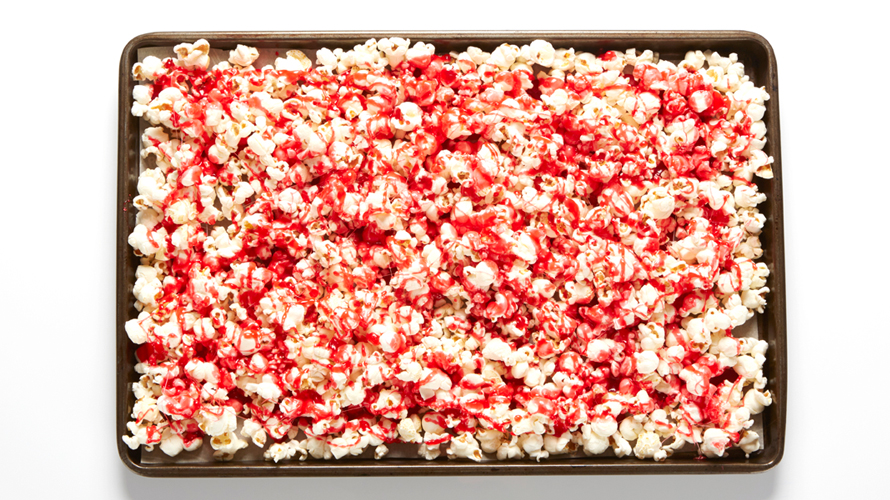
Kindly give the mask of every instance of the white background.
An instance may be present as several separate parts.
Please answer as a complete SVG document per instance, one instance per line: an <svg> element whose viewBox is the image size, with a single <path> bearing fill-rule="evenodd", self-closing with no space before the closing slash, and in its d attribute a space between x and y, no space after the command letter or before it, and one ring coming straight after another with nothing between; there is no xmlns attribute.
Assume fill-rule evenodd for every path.
<svg viewBox="0 0 890 500"><path fill-rule="evenodd" d="M886 480L888 441L887 357L890 328L884 315L890 307L887 223L890 180L888 106L887 14L875 3L840 1L824 12L812 3L747 2L583 1L450 1L432 9L423 2L199 2L154 0L135 2L19 2L3 6L0 53L0 159L0 298L0 368L2 393L0 467L4 498L176 499L195 498L482 498L500 494L512 498L768 498L773 499L888 498L879 488ZM745 29L769 39L777 55L780 81L786 234L789 366L787 443L783 462L767 473L745 476L392 478L173 480L138 478L120 463L114 429L114 270L118 61L124 45L133 37L149 31L232 30L432 30L437 29L481 30L642 29Z"/></svg>

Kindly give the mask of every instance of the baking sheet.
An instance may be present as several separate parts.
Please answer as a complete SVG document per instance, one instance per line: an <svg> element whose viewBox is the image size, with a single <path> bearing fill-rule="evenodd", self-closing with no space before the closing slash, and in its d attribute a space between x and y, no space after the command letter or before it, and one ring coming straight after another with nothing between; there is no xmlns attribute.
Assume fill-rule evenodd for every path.
<svg viewBox="0 0 890 500"><path fill-rule="evenodd" d="M435 44L438 52L474 45L488 49L503 42L521 44L536 38L548 39L557 47L568 47L595 52L611 49L623 51L631 47L640 51L650 49L661 54L662 59L679 60L687 49L717 50L724 54L735 50L746 67L746 71L757 85L766 85L771 95L767 113L768 139L766 152L775 158L774 171L777 177L762 187L768 195L767 209L768 227L772 226L773 239L768 234L764 239L767 259L773 273L769 285L772 290L766 315L772 313L771 324L779 330L765 336L771 345L767 363L776 365L766 367L769 380L768 388L773 391L776 401L764 414L756 416L754 430L764 437L770 457L765 463L767 468L775 464L781 458L784 442L784 391L785 357L784 348L777 356L776 347L784 347L784 274L782 266L776 267L776 263L782 264L780 159L778 153L778 93L774 75L765 74L763 62L744 51L721 48L732 36L741 39L757 38L753 34L741 32L690 32L668 33L639 32L602 35L593 35L586 33L528 34L524 41L516 39L517 34L457 33L442 41L441 34L397 34L415 41L423 41ZM313 61L315 51L312 46L342 47L347 49L368 39L397 35L376 33L366 34L289 34L262 34L262 38L276 38L287 44L275 45L266 40L256 39L257 34L180 33L156 35L169 43L155 45L148 43L143 47L130 51L129 59L134 62L150 55L162 58L174 56L172 48L177 43L194 41L199 38L206 38L211 44L211 66L228 58L228 48L234 48L234 42L260 47L260 56L253 66L259 68L267 64L274 65L275 57L285 57L286 51L298 46ZM599 473L606 471L628 473L644 469L649 473L665 473L678 470L669 463L678 461L686 472L705 472L717 469L722 472L740 472L760 470L764 468L751 461L736 457L719 460L691 462L697 454L688 446L654 470L650 461L644 468L638 460L628 457L616 459L610 449L602 455L587 457L581 452L549 458L537 467L528 459L520 461L500 462L487 455L485 463L499 465L503 473L553 473L566 463L573 463L571 472L578 472L576 464L606 464L606 467L590 468L586 473ZM122 458L130 467L138 472L151 475L207 475L220 473L214 465L219 463L212 459L212 451L207 443L202 449L191 453L185 452L174 458L168 457L157 448L150 453L140 449L126 455L137 463L129 463L122 449ZM443 457L431 463L417 456L415 445L388 445L391 451L371 473L411 473L404 470L393 472L385 468L388 462L400 467L405 462L436 465L451 462L444 459L444 450L448 445L442 446ZM310 458L306 463L314 462L329 465L348 474L350 470L373 470L364 466L373 458L373 448L358 457L345 457L337 461L321 461ZM247 449L240 451L233 462L247 465L243 470L256 470L257 465L271 464L263 461L262 450L251 443ZM766 317L759 315L734 331L735 336L759 337L760 325L765 323ZM127 300L132 311L133 295L121 297L120 256L119 252L118 312L128 307L120 301ZM445 473L465 473L464 469L483 474L487 469L472 465L468 468L444 468ZM129 365L131 374L119 373L119 378L135 379L131 361L118 359L118 367ZM133 99L124 99L124 59L129 56L125 48L122 64L122 82L121 103L128 102L127 111ZM765 68L774 73L775 62L768 50L770 58ZM127 421L133 398L129 394L125 405ZM147 125L144 120L138 119L139 137ZM733 466L740 462L754 466L734 470ZM139 159L136 172L147 167ZM139 158L138 149L141 141L136 140L136 155L129 155ZM296 459L279 464L301 464ZM770 425L764 426L763 416L771 420ZM198 465L198 469L181 467L189 464ZM120 429L122 416L119 412L117 425ZM602 45L599 49L591 47L591 43ZM222 475L236 475L240 473L223 472ZM338 43L327 43L332 36ZM693 42L695 38L713 39ZM775 431L777 422L780 431L777 436ZM704 467L698 467L702 462L710 462ZM733 455L739 455L740 450L733 450ZM760 458L767 458L765 449ZM132 282L132 273L126 279ZM143 468L154 465L157 469ZM776 287L776 277L781 283ZM219 36L223 43L216 43ZM119 320L119 331L123 330ZM122 171L121 178L127 174ZM227 47L222 49L212 47Z"/></svg>

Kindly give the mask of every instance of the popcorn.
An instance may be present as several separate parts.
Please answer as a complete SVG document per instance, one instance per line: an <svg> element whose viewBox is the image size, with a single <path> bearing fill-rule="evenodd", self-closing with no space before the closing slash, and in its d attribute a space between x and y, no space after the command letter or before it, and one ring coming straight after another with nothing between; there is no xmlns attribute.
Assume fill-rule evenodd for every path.
<svg viewBox="0 0 890 500"><path fill-rule="evenodd" d="M522 449L518 443L519 439L517 436L513 436L509 442L503 442L498 449L496 455L498 460L507 460L521 458L524 456Z"/></svg>
<svg viewBox="0 0 890 500"><path fill-rule="evenodd" d="M638 437L635 445L633 451L636 457L640 459L650 458L654 458L661 449L661 439L659 435L653 432L647 431L643 431Z"/></svg>
<svg viewBox="0 0 890 500"><path fill-rule="evenodd" d="M514 45L503 44L495 49L486 62L486 64L497 67L502 70L506 70L512 66L516 59L520 54L520 49Z"/></svg>
<svg viewBox="0 0 890 500"><path fill-rule="evenodd" d="M482 459L481 451L478 443L472 435L468 433L463 433L454 438L450 441L450 445L446 451L447 455L451 458L466 458L478 462Z"/></svg>
<svg viewBox="0 0 890 500"><path fill-rule="evenodd" d="M296 449L288 444L274 443L264 452L264 458L267 460L272 460L276 463L282 460L286 460L292 458L296 453Z"/></svg>
<svg viewBox="0 0 890 500"><path fill-rule="evenodd" d="M666 188L656 188L643 196L643 204L641 208L643 212L653 219L660 220L670 217L674 210L676 205L674 198L668 192Z"/></svg>
<svg viewBox="0 0 890 500"><path fill-rule="evenodd" d="M482 353L485 358L495 361L501 361L506 360L509 355L511 354L512 350L509 344L498 338L493 338L483 349Z"/></svg>
<svg viewBox="0 0 890 500"><path fill-rule="evenodd" d="M276 70L297 71L302 71L308 69L312 66L311 60L301 51L297 50L291 50L286 52L286 58L276 58L275 65Z"/></svg>
<svg viewBox="0 0 890 500"><path fill-rule="evenodd" d="M766 306L768 274L759 237L768 221L756 207L766 199L751 180L772 177L771 159L763 152L767 93L750 82L736 56L691 50L681 62L662 61L650 50L589 54L543 41L437 55L434 45L392 37L316 53L316 68L304 53L293 49L262 70L253 68L260 51L240 44L212 69L206 40L176 45L174 59L147 58L134 66L133 114L146 120L141 153L148 167L138 176L135 223L127 241L141 260L132 288L138 315L123 326L137 350L135 398L125 443L131 448L159 446L169 456L195 451L206 436L217 460L231 460L252 441L269 461L343 458L368 453L381 460L395 443L411 443L422 458L546 460L552 455L613 454L661 461L688 443L707 457L721 457L734 445L751 455L763 448L753 418L773 402L764 373L768 344L732 334ZM196 92L212 71L216 97Z"/></svg>
<svg viewBox="0 0 890 500"><path fill-rule="evenodd" d="M453 385L451 379L445 373L438 369L427 369L428 373L420 380L418 390L421 398L425 400L429 399L436 395L438 391L447 391L451 389Z"/></svg>
<svg viewBox="0 0 890 500"><path fill-rule="evenodd" d="M415 103L409 102L404 102L397 107L400 117L393 120L393 125L396 129L406 131L411 131L420 126L422 119L422 110Z"/></svg>
<svg viewBox="0 0 890 500"><path fill-rule="evenodd" d="M130 341L136 344L144 344L148 339L148 333L143 326L144 322L151 322L150 315L148 312L142 311L138 318L126 321L125 329Z"/></svg>
<svg viewBox="0 0 890 500"><path fill-rule="evenodd" d="M426 44L422 42L417 42L414 46L408 49L405 54L406 59L412 64L420 68L424 68L429 65L431 58L435 51L434 45Z"/></svg>
<svg viewBox="0 0 890 500"><path fill-rule="evenodd" d="M252 65L260 55L256 48L250 47L244 45L238 44L235 50L230 51L228 60L231 64L244 67Z"/></svg>
<svg viewBox="0 0 890 500"><path fill-rule="evenodd" d="M594 432L589 424L582 425L581 444L582 444L584 453L588 455L597 455L603 453L609 446L608 437L604 437Z"/></svg>
<svg viewBox="0 0 890 500"><path fill-rule="evenodd" d="M762 449L763 444L758 433L750 430L742 432L741 438L739 442L739 446L746 454L746 458L749 458L751 454Z"/></svg>
<svg viewBox="0 0 890 500"><path fill-rule="evenodd" d="M240 434L245 437L250 438L255 445L262 448L264 446L266 439L266 434L261 424L252 418L244 421Z"/></svg>
<svg viewBox="0 0 890 500"><path fill-rule="evenodd" d="M214 437L233 432L237 427L237 415L233 408L228 406L223 408L215 407L203 407L196 413L195 417L198 422L200 429L209 436Z"/></svg>
<svg viewBox="0 0 890 500"><path fill-rule="evenodd" d="M729 445L731 441L729 434L724 430L716 428L709 428L703 434L703 439L701 448L703 453L709 457L722 456Z"/></svg>
<svg viewBox="0 0 890 500"><path fill-rule="evenodd" d="M492 261L485 261L475 266L468 266L464 268L464 275L471 284L477 288L487 291L496 280L498 271L497 267Z"/></svg>
<svg viewBox="0 0 890 500"><path fill-rule="evenodd" d="M544 447L544 440L539 434L525 434L519 437L519 444L525 453L538 461L549 456L549 452L541 449Z"/></svg>
<svg viewBox="0 0 890 500"><path fill-rule="evenodd" d="M184 444L181 436L175 433L169 428L164 430L160 444L160 450L169 456L174 457L184 450Z"/></svg>
<svg viewBox="0 0 890 500"><path fill-rule="evenodd" d="M408 51L409 44L409 40L404 39L397 37L387 39L387 38L382 39L377 42L377 49L384 53L386 55L389 65L394 67L403 61Z"/></svg>
<svg viewBox="0 0 890 500"><path fill-rule="evenodd" d="M761 413L765 407L772 404L772 399L769 391L763 392L756 389L751 389L745 394L744 401L745 406L753 416L754 415Z"/></svg>
<svg viewBox="0 0 890 500"><path fill-rule="evenodd" d="M528 47L527 52L523 50L522 54L525 58L533 63L538 64L545 67L549 67L553 64L556 54L555 50L550 43L542 40L534 40Z"/></svg>
<svg viewBox="0 0 890 500"><path fill-rule="evenodd" d="M644 352L634 354L637 366L637 370L639 373L644 375L649 374L655 371L659 364L658 355L651 351L642 351Z"/></svg>
<svg viewBox="0 0 890 500"><path fill-rule="evenodd" d="M734 196L735 202L738 207L749 208L756 206L758 204L763 202L766 198L764 194L758 192L756 186L738 185L734 192Z"/></svg>
<svg viewBox="0 0 890 500"><path fill-rule="evenodd" d="M178 56L178 61L187 69L191 69L206 70L209 64L209 51L210 47L208 42L203 39L199 39L194 44L184 43L177 45L174 49Z"/></svg>
<svg viewBox="0 0 890 500"><path fill-rule="evenodd" d="M247 443L236 436L234 432L228 432L218 436L214 436L210 441L211 447L216 451L215 456L224 460L230 457L233 457L236 452L247 447Z"/></svg>
<svg viewBox="0 0 890 500"><path fill-rule="evenodd" d="M623 438L628 441L632 441L636 440L641 432L643 427L640 422L633 417L628 417L623 419L619 426L619 431L622 437Z"/></svg>
<svg viewBox="0 0 890 500"><path fill-rule="evenodd" d="M403 441L411 443L417 443L422 441L422 438L419 432L421 427L420 424L419 419L415 417L416 418L403 418L398 425L398 432Z"/></svg>

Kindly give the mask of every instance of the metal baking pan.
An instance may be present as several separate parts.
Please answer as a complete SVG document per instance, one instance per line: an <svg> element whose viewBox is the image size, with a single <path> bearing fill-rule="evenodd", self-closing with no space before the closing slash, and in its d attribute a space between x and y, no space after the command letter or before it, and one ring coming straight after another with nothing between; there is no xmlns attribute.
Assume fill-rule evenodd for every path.
<svg viewBox="0 0 890 500"><path fill-rule="evenodd" d="M742 31L589 31L567 32L435 32L173 32L141 34L124 47L120 61L118 163L116 313L116 419L115 438L123 464L139 475L161 477L469 475L666 474L748 473L766 471L781 461L784 450L787 397L787 359L782 180L778 79L775 55L769 43L758 34ZM768 199L759 207L768 219L761 237L766 263L770 268L768 304L765 313L755 317L760 337L770 344L764 369L775 401L762 415L764 449L748 458L736 447L722 459L699 459L693 451L677 453L663 462L643 461L633 458L597 457L549 459L539 463L530 460L473 462L441 459L432 462L421 459L357 459L274 462L147 463L142 449L130 450L122 440L134 399L129 387L136 379L134 346L125 334L124 323L137 315L132 290L137 260L126 240L135 225L135 210L131 209L139 171L139 119L130 114L133 80L130 73L140 48L171 47L179 43L205 38L213 48L232 49L239 43L264 48L316 49L342 47L348 49L369 39L398 36L434 44L438 51L458 50L470 45L491 49L504 42L520 45L545 38L557 47L569 47L598 54L608 50L650 49L659 53L662 59L680 61L688 50L715 50L724 55L735 51L755 85L765 86L770 95L764 120L768 129L765 152L775 159L773 180L756 180Z"/></svg>

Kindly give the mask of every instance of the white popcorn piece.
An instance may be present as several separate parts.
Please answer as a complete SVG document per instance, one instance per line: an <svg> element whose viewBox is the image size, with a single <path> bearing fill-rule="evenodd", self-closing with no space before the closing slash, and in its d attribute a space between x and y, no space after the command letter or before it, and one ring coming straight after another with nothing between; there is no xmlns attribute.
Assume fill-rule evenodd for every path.
<svg viewBox="0 0 890 500"><path fill-rule="evenodd" d="M421 444L418 449L418 455L427 460L434 460L440 456L441 452L440 445L433 445Z"/></svg>
<svg viewBox="0 0 890 500"><path fill-rule="evenodd" d="M742 431L739 446L745 453L747 458L749 458L751 454L763 449L763 444L759 434L751 430Z"/></svg>
<svg viewBox="0 0 890 500"><path fill-rule="evenodd" d="M236 452L247 447L247 442L237 437L234 432L228 432L217 436L213 436L210 441L211 447L217 452L213 455L216 459L229 460L234 456Z"/></svg>
<svg viewBox="0 0 890 500"><path fill-rule="evenodd" d="M167 428L164 431L160 444L160 448L167 456L174 457L183 451L184 447L183 440L179 435Z"/></svg>
<svg viewBox="0 0 890 500"><path fill-rule="evenodd" d="M235 50L230 51L228 61L234 65L244 67L251 66L259 56L259 52L256 48L238 44Z"/></svg>
<svg viewBox="0 0 890 500"><path fill-rule="evenodd" d="M510 345L498 338L494 338L485 345L482 351L483 356L487 359L494 361L505 361L512 352Z"/></svg>
<svg viewBox="0 0 890 500"><path fill-rule="evenodd" d="M637 439L643 428L642 424L634 418L629 416L622 420L619 426L619 432L624 439L628 441L633 441Z"/></svg>
<svg viewBox="0 0 890 500"><path fill-rule="evenodd" d="M141 62L135 63L132 72L133 75L136 80L146 80L153 81L158 75L164 71L162 60L154 56L148 56Z"/></svg>
<svg viewBox="0 0 890 500"><path fill-rule="evenodd" d="M749 208L754 207L766 200L766 196L762 193L758 192L756 186L741 185L736 187L734 194L735 204L740 207Z"/></svg>
<svg viewBox="0 0 890 500"><path fill-rule="evenodd" d="M421 125L423 113L419 106L411 102L405 102L396 107L399 113L399 117L393 120L393 125L396 129L406 131L411 131Z"/></svg>
<svg viewBox="0 0 890 500"><path fill-rule="evenodd" d="M703 439L701 447L703 453L709 457L714 457L723 456L726 449L730 444L731 440L729 434L724 430L716 428L709 428L703 434Z"/></svg>
<svg viewBox="0 0 890 500"><path fill-rule="evenodd" d="M671 216L676 206L674 198L668 192L666 188L656 188L643 197L642 211L652 218L658 220L666 219Z"/></svg>
<svg viewBox="0 0 890 500"><path fill-rule="evenodd" d="M539 461L548 457L550 453L543 449L544 447L544 440L542 436L537 434L524 434L519 437L519 445L523 450L530 457Z"/></svg>
<svg viewBox="0 0 890 500"><path fill-rule="evenodd" d="M661 451L661 439L659 435L653 432L647 431L643 431L638 437L633 450L636 457L641 459L650 458L654 458L659 451Z"/></svg>
<svg viewBox="0 0 890 500"><path fill-rule="evenodd" d="M389 65L394 67L401 63L406 57L410 43L409 40L398 37L380 39L377 43L377 49L384 53L386 55Z"/></svg>
<svg viewBox="0 0 890 500"><path fill-rule="evenodd" d="M637 369L639 373L644 375L652 373L657 369L660 360L655 352L649 351L644 351L639 353L635 353L634 357L636 361Z"/></svg>
<svg viewBox="0 0 890 500"><path fill-rule="evenodd" d="M202 408L196 413L195 418L198 422L200 429L207 435L213 437L231 433L235 431L237 427L237 417L234 409L229 406L213 408L212 412Z"/></svg>
<svg viewBox="0 0 890 500"><path fill-rule="evenodd" d="M331 449L325 439L311 438L306 441L306 449L309 455L317 459L329 459L334 458Z"/></svg>
<svg viewBox="0 0 890 500"><path fill-rule="evenodd" d="M146 312L141 312L137 318L135 319L128 320L125 325L125 329L128 336L131 341L136 344L142 344L146 342L149 334L145 329L144 324L148 323L149 325L153 323L150 318L150 314Z"/></svg>
<svg viewBox="0 0 890 500"><path fill-rule="evenodd" d="M744 399L744 405L750 412L750 414L755 415L763 412L766 406L772 405L772 397L769 391L762 392L756 389L751 389L746 392Z"/></svg>
<svg viewBox="0 0 890 500"><path fill-rule="evenodd" d="M257 446L261 448L265 447L266 437L266 433L262 424L253 419L249 419L244 421L240 432L241 436L248 438Z"/></svg>
<svg viewBox="0 0 890 500"><path fill-rule="evenodd" d="M428 65L431 57L435 52L435 47L430 44L426 44L422 42L417 42L414 46L408 49L405 54L406 59L413 64L422 68Z"/></svg>
<svg viewBox="0 0 890 500"><path fill-rule="evenodd" d="M296 450L294 448L282 443L273 443L264 453L264 458L267 460L273 460L277 464L279 461L291 459L296 454Z"/></svg>
<svg viewBox="0 0 890 500"><path fill-rule="evenodd" d="M513 65L520 53L520 49L514 45L503 44L496 48L486 62L486 64L498 67L503 70L508 68Z"/></svg>
<svg viewBox="0 0 890 500"><path fill-rule="evenodd" d="M616 457L621 458L625 456L628 456L633 453L633 449L628 441L621 436L616 434L617 435L612 436L612 447Z"/></svg>
<svg viewBox="0 0 890 500"><path fill-rule="evenodd" d="M303 71L311 68L312 64L311 60L301 51L297 50L291 50L286 52L286 58L276 58L275 65L276 70L299 71Z"/></svg>
<svg viewBox="0 0 890 500"><path fill-rule="evenodd" d="M462 433L450 440L450 444L446 451L449 458L466 458L478 462L482 461L482 454L478 443L472 435L468 433Z"/></svg>
<svg viewBox="0 0 890 500"><path fill-rule="evenodd" d="M527 59L536 64L546 67L552 66L557 52L549 42L542 40L534 40L529 46Z"/></svg>
<svg viewBox="0 0 890 500"><path fill-rule="evenodd" d="M423 441L423 439L420 433L421 429L421 424L420 419L415 416L411 418L404 418L399 422L398 429L399 436L401 437L404 442L415 443L419 443Z"/></svg>
<svg viewBox="0 0 890 500"><path fill-rule="evenodd" d="M588 424L584 424L581 429L582 433L581 443L585 454L590 455L598 455L604 452L608 449L609 445L608 437L604 437L593 431L592 427Z"/></svg>
<svg viewBox="0 0 890 500"><path fill-rule="evenodd" d="M573 439L573 435L569 432L566 432L560 436L557 436L552 434L548 434L543 437L543 446L545 451L550 455L557 455L569 453L575 449L572 439ZM484 448L483 446L483 451L488 451Z"/></svg>
<svg viewBox="0 0 890 500"><path fill-rule="evenodd" d="M453 384L448 375L438 369L434 369L419 382L418 391L421 398L425 400L429 399L436 395L438 391L447 391L451 389Z"/></svg>
<svg viewBox="0 0 890 500"><path fill-rule="evenodd" d="M484 261L475 266L466 266L464 269L464 275L469 282L474 286L485 291L487 291L496 280L498 273L497 265L490 261Z"/></svg>
<svg viewBox="0 0 890 500"><path fill-rule="evenodd" d="M203 39L199 39L194 44L184 43L175 46L174 49L178 57L178 61L187 69L193 69L206 70L209 65L209 53L210 47L208 42Z"/></svg>
<svg viewBox="0 0 890 500"><path fill-rule="evenodd" d="M513 436L510 441L506 441L502 442L497 451L496 455L498 460L509 460L518 458L522 458L523 454L522 448L518 445L518 436Z"/></svg>

